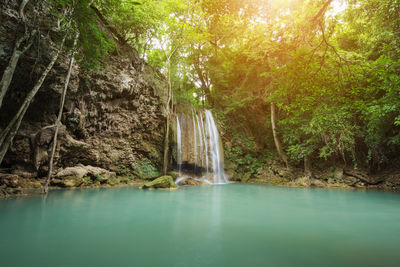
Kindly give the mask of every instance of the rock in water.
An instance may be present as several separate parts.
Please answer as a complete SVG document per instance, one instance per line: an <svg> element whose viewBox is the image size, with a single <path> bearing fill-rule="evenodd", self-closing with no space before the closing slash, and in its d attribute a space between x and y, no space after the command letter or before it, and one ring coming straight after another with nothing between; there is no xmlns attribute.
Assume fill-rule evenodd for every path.
<svg viewBox="0 0 400 267"><path fill-rule="evenodd" d="M179 185L196 186L208 184L205 182L201 181L191 178L186 178L184 179L179 181L178 183Z"/></svg>
<svg viewBox="0 0 400 267"><path fill-rule="evenodd" d="M172 177L170 176L162 176L156 179L151 182L144 184L141 188L141 189L158 188L175 188L177 187Z"/></svg>
<svg viewBox="0 0 400 267"><path fill-rule="evenodd" d="M59 171L56 175L57 178L62 179L69 176L74 176L79 178L83 178L85 176L96 178L99 180L103 180L104 181L116 176L116 173L108 171L104 169L97 167L89 166L91 165L85 166L81 164L78 165L74 167L68 167Z"/></svg>

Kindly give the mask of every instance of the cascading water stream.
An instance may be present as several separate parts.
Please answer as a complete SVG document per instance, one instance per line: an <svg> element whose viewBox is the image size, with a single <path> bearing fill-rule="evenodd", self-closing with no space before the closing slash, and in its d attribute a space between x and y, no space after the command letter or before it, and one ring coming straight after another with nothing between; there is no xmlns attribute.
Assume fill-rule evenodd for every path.
<svg viewBox="0 0 400 267"><path fill-rule="evenodd" d="M194 110L192 110L192 114L193 128L193 137L194 143L193 141L194 155L194 173L196 173L196 168L198 165L197 145L197 132L195 115Z"/></svg>
<svg viewBox="0 0 400 267"><path fill-rule="evenodd" d="M209 172L209 165L208 148L208 142L205 129L204 124L202 117L203 116L200 116L201 120L201 124L204 140L205 153L206 167L207 175Z"/></svg>
<svg viewBox="0 0 400 267"><path fill-rule="evenodd" d="M197 124L197 129L199 142L199 146L200 150L199 153L200 157L199 162L201 167L203 164L203 134L201 129L199 120L201 119L199 117L196 111L196 116L195 116Z"/></svg>
<svg viewBox="0 0 400 267"><path fill-rule="evenodd" d="M215 183L220 184L227 183L228 181L224 171L224 162L223 164L221 149L219 141L219 134L211 112L212 111L206 110L205 111L206 121L207 127L209 131L210 141L210 148L213 166L214 182Z"/></svg>
<svg viewBox="0 0 400 267"><path fill-rule="evenodd" d="M177 157L178 171L179 175L181 174L182 158L182 146L181 139L182 141L181 133L181 129L178 115L177 117L177 152Z"/></svg>
<svg viewBox="0 0 400 267"><path fill-rule="evenodd" d="M176 121L177 133L176 131L177 145L177 155L176 159L180 178L176 181L181 181L185 176L206 182L217 184L224 184L229 182L224 171L223 153L219 135L211 110L198 110L193 108L187 112L182 112L177 116Z"/></svg>

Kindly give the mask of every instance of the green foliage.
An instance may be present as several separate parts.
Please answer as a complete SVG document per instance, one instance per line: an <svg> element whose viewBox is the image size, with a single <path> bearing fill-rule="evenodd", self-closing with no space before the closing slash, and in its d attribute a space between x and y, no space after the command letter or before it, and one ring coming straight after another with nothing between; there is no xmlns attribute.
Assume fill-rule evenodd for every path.
<svg viewBox="0 0 400 267"><path fill-rule="evenodd" d="M81 66L86 70L95 70L101 68L100 60L106 58L109 53L115 49L114 42L107 37L105 32L99 28L99 19L93 10L90 6L91 0L84 0L80 1L70 0L49 0L49 6L57 20L54 20L54 24L59 23L68 33L71 39L73 39L76 33L79 32L79 43L78 41L79 52L76 57ZM53 27L58 27L58 25L53 25Z"/></svg>
<svg viewBox="0 0 400 267"><path fill-rule="evenodd" d="M237 167L235 171L240 173L242 176L247 174L249 178L256 175L259 169L265 167L267 163L273 156L269 154L262 154L257 151L256 145L254 139L244 137L241 141L236 140L236 145L230 148L225 148L225 155L228 160L233 163Z"/></svg>
<svg viewBox="0 0 400 267"><path fill-rule="evenodd" d="M354 122L353 118L354 114L344 106L339 108L334 106L319 105L311 115L309 120L297 120L293 119L300 115L296 114L284 120L280 123L285 127L285 132L297 127L297 130L286 134L284 140L288 147L288 154L291 159L298 161L310 156L315 152L320 158L327 159L333 156L341 156L346 161L346 154L351 155L353 161L355 161L355 152L356 140L360 135L360 128Z"/></svg>
<svg viewBox="0 0 400 267"><path fill-rule="evenodd" d="M263 103L275 102L278 107L278 136L282 139L284 148L293 163L301 163L305 158L342 160L347 163L377 166L388 162L389 156L398 156L400 142L399 69L400 18L396 15L400 9L400 1L352 0L347 2L347 11L335 16L325 14L324 23L315 21L315 16L323 5L318 1L294 1L286 6L282 3L270 6L270 10L261 12L234 0L215 3L205 1L203 7L211 16L210 23L217 26L206 29L213 39L218 41L218 47L203 50L208 56L206 68L212 71L211 81L213 89L210 101L230 118L228 125L236 123L254 133L257 129L255 136L263 136L271 140L273 136L265 134L271 125L257 122L254 126L244 120L255 120L261 116L268 122L270 114ZM234 148L230 153L239 165L251 162L251 157ZM253 18L263 18L266 14L272 23L251 20ZM227 28L222 25L228 22L231 26ZM242 7L240 16L235 12ZM238 132L242 129L229 129Z"/></svg>

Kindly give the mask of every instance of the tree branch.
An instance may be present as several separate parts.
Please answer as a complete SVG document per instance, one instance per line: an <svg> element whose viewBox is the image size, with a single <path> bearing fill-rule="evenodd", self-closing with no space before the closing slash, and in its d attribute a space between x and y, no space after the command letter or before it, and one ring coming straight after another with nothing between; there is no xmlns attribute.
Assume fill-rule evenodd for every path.
<svg viewBox="0 0 400 267"><path fill-rule="evenodd" d="M322 18L330 4L331 4L333 0L328 0L315 16L313 17L312 21L317 21L321 18Z"/></svg>
<svg viewBox="0 0 400 267"><path fill-rule="evenodd" d="M90 7L96 14L102 23L114 36L121 45L125 45L127 42L123 36L113 27L111 26L107 20L96 7L92 4L91 3Z"/></svg>

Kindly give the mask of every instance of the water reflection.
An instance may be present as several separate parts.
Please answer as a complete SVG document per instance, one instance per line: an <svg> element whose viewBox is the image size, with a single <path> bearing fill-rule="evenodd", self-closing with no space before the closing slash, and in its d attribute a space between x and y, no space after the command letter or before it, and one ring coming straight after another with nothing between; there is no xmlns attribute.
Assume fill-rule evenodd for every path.
<svg viewBox="0 0 400 267"><path fill-rule="evenodd" d="M41 197L0 201L0 255L3 266L54 266L54 262L59 266L256 266L356 266L395 266L400 260L397 249L400 245L400 195L382 193L270 187L266 186L230 184L226 185L210 185L198 187L185 187L175 191L146 191L130 188L88 190L56 191Z"/></svg>

